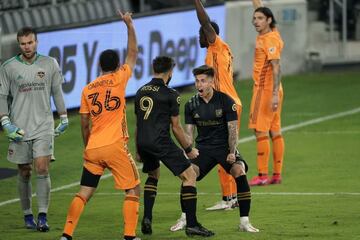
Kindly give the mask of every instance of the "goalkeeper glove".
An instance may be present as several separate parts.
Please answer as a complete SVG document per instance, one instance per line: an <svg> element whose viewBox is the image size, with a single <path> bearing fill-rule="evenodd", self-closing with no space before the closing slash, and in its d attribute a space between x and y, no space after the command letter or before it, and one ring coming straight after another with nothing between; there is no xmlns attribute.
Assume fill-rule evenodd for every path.
<svg viewBox="0 0 360 240"><path fill-rule="evenodd" d="M3 116L1 119L1 124L6 134L10 141L13 141L18 142L22 140L24 136L25 132L21 129L12 124L8 116Z"/></svg>
<svg viewBox="0 0 360 240"><path fill-rule="evenodd" d="M64 133L68 126L68 119L66 114L62 115L60 115L60 121L59 125L55 128L55 135L56 137Z"/></svg>

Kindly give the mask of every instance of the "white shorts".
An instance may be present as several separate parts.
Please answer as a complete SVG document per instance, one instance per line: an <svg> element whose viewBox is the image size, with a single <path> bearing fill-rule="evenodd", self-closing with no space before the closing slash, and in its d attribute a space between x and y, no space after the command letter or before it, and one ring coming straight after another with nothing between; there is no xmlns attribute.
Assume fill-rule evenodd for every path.
<svg viewBox="0 0 360 240"><path fill-rule="evenodd" d="M9 142L8 154L7 159L11 162L17 164L28 164L32 163L35 158L47 156L53 156L54 141L54 137L51 135L45 135L38 138L32 140L17 142Z"/></svg>

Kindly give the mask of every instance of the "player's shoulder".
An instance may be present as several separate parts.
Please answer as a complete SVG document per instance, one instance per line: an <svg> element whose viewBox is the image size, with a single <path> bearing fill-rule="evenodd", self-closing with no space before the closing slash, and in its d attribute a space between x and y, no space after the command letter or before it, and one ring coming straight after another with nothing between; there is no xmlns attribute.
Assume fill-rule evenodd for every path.
<svg viewBox="0 0 360 240"><path fill-rule="evenodd" d="M11 58L6 60L7 61L4 61L1 65L2 68L6 68L8 66L12 64L10 63L14 63L16 59L16 56L15 56Z"/></svg>
<svg viewBox="0 0 360 240"><path fill-rule="evenodd" d="M180 96L178 95L180 95L178 91L175 89L167 86L167 88L166 88L168 92L172 95Z"/></svg>
<svg viewBox="0 0 360 240"><path fill-rule="evenodd" d="M38 62L42 62L48 64L57 66L59 65L56 59L53 57L40 54L37 55L37 60Z"/></svg>
<svg viewBox="0 0 360 240"><path fill-rule="evenodd" d="M227 94L219 91L214 91L215 94L222 100L233 102L234 102L232 98Z"/></svg>

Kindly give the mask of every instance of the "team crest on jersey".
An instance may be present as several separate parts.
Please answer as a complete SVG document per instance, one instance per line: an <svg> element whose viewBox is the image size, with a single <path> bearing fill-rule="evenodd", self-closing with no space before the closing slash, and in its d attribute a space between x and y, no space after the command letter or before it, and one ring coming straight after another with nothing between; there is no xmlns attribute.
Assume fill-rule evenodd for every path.
<svg viewBox="0 0 360 240"><path fill-rule="evenodd" d="M274 54L276 50L276 47L270 47L269 49L269 53L272 54Z"/></svg>
<svg viewBox="0 0 360 240"><path fill-rule="evenodd" d="M8 153L10 156L14 154L14 150L12 149L8 149Z"/></svg>
<svg viewBox="0 0 360 240"><path fill-rule="evenodd" d="M223 112L222 109L216 109L215 111L216 117L222 117Z"/></svg>
<svg viewBox="0 0 360 240"><path fill-rule="evenodd" d="M41 70L40 69L37 73L37 75L41 80L45 75L45 71Z"/></svg>
<svg viewBox="0 0 360 240"><path fill-rule="evenodd" d="M195 113L194 118L200 118L199 114L197 113Z"/></svg>
<svg viewBox="0 0 360 240"><path fill-rule="evenodd" d="M232 109L235 113L237 111L237 107L236 104L234 104L232 105Z"/></svg>

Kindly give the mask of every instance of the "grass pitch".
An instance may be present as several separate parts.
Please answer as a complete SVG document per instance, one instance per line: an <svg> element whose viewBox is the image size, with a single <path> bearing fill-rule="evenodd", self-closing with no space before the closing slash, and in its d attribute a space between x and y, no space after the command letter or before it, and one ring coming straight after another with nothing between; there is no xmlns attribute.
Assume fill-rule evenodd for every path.
<svg viewBox="0 0 360 240"><path fill-rule="evenodd" d="M198 220L217 234L210 239L278 240L283 239L360 239L360 178L357 172L360 167L360 112L328 120L322 118L337 113L360 108L360 72L348 72L344 73L333 73L311 74L283 77L285 96L282 117L282 127L290 126L319 118L319 122L287 131L283 133L286 144L283 177L283 183L280 185L252 188L251 222L262 231L256 234L238 232L239 215L238 210L209 212L204 210L220 199L220 189L216 171L212 171L204 180L198 183ZM82 168L82 153L83 147L80 130L79 117L75 112L70 118L70 129L56 140L55 154L57 159L51 166L52 188L56 190L52 195L48 218L52 230L47 233L32 232L23 228L22 213L19 202L8 203L4 202L18 197L15 177L0 180L0 239L23 240L42 239L47 240L60 238L68 207L74 195L78 190L78 186L59 188L80 180ZM101 180L97 193L87 205L74 235L74 239L122 239L122 205L123 193L113 189L113 181L111 177ZM179 198L180 180L174 177L163 165L154 209L153 236L143 236L138 226L138 235L143 239L159 240L166 239L186 239L184 231L172 233L168 229L180 215ZM252 81L242 81L236 83L244 108L242 118L241 139L253 135L247 128L248 114L251 95ZM256 174L256 150L255 141L249 140L239 145L239 149L247 161L250 167L248 179ZM0 168L17 168L6 160L7 139L0 133ZM134 134L134 124L133 103L129 99L127 110L129 133ZM182 92L181 113L185 102L193 94L191 86L187 91ZM36 215L36 198L33 198L33 208ZM131 137L130 148L134 153L134 143ZM147 177L142 174L142 185ZM139 218L142 219L142 201Z"/></svg>

